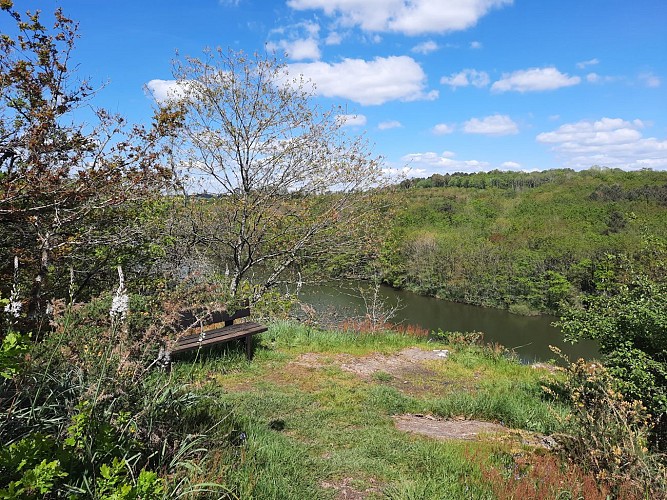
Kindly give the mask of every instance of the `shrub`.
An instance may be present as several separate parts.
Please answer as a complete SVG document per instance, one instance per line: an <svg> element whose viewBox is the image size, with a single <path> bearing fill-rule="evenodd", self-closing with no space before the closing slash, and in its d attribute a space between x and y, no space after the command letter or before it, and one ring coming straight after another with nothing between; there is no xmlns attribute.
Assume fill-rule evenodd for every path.
<svg viewBox="0 0 667 500"><path fill-rule="evenodd" d="M667 283L660 283L641 276L634 276L625 283L615 283L613 279L603 282L604 291L598 295L590 295L585 298L581 307L571 307L566 310L559 324L563 331L566 339L573 342L583 338L598 340L605 365L611 378L609 384L630 402L641 400L647 409L648 414L653 415L650 445L657 450L667 451Z"/></svg>
<svg viewBox="0 0 667 500"><path fill-rule="evenodd" d="M580 359L565 370L566 376L561 385L546 389L552 394L565 399L571 405L571 412L563 422L566 432L554 436L566 458L589 471L617 497L643 497L646 492L652 498L662 497L667 491L666 469L660 460L660 456L650 452L649 445L652 419L645 406L638 400L630 401L619 392L610 371L596 363L588 363Z"/></svg>

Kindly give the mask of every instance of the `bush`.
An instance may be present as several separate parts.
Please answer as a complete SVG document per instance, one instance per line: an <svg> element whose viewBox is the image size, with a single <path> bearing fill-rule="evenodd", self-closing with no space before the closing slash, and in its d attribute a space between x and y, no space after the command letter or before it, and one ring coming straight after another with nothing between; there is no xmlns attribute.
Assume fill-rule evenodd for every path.
<svg viewBox="0 0 667 500"><path fill-rule="evenodd" d="M554 436L566 458L590 472L617 498L663 498L667 491L666 467L660 460L660 456L651 452L648 447L652 424L651 418L641 401L630 401L615 389L615 381L610 372L599 364L586 362L580 359L566 368L566 378L558 387L546 388L548 392L566 400L571 405L571 412L563 423L567 432Z"/></svg>
<svg viewBox="0 0 667 500"><path fill-rule="evenodd" d="M564 333L566 340L573 341L583 338L598 340L605 365L611 378L610 384L630 402L641 400L652 418L651 446L656 450L667 451L667 284L655 282L639 275L625 284L605 284L604 294L587 296L580 307L572 307L566 310L559 324Z"/></svg>

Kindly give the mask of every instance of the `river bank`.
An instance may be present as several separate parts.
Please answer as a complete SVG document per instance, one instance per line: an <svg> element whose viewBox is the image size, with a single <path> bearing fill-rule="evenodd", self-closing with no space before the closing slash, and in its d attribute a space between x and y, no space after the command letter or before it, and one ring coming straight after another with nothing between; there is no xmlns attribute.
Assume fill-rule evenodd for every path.
<svg viewBox="0 0 667 500"><path fill-rule="evenodd" d="M418 326L430 331L459 331L464 332L475 331L484 333L484 342L499 343L516 352L520 359L527 363L548 361L554 357L549 345L556 346L572 359L584 358L591 359L598 355L596 343L589 341L583 341L574 345L564 342L560 330L552 324L559 319L553 316L521 316L499 309L469 305L418 295L408 291L382 286L378 291L378 297L387 307L396 309L391 321L398 324ZM300 296L301 300L310 305L322 316L347 318L364 317L367 307L363 294L368 295L368 285L350 280L316 286L307 286L302 289Z"/></svg>

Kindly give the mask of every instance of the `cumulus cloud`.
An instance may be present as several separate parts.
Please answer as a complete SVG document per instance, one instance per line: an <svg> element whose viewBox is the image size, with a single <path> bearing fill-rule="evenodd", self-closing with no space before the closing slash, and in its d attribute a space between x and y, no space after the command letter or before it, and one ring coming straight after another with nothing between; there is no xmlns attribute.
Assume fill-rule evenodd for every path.
<svg viewBox="0 0 667 500"><path fill-rule="evenodd" d="M501 164L502 169L513 170L517 170L521 168L521 164L511 161L506 161Z"/></svg>
<svg viewBox="0 0 667 500"><path fill-rule="evenodd" d="M489 75L485 72L472 69L465 69L458 73L454 73L448 77L442 77L440 83L447 85L453 88L464 87L471 85L475 87L480 88L487 86L490 82Z"/></svg>
<svg viewBox="0 0 667 500"><path fill-rule="evenodd" d="M296 61L307 60L317 60L322 56L319 47L319 32L320 28L318 24L313 22L305 22L275 29L271 33L283 35L287 34L287 38L267 42L266 47L268 51L276 52L281 51L285 52L289 58Z"/></svg>
<svg viewBox="0 0 667 500"><path fill-rule="evenodd" d="M433 127L432 132L436 135L444 135L451 134L455 130L454 126L448 124L442 123L438 124Z"/></svg>
<svg viewBox="0 0 667 500"><path fill-rule="evenodd" d="M439 47L437 43L431 40L419 44L414 47L410 50L415 53L427 54L435 51L439 49Z"/></svg>
<svg viewBox="0 0 667 500"><path fill-rule="evenodd" d="M605 118L595 121L582 120L576 123L565 124L553 131L539 134L536 138L538 142L552 146L552 150L565 159L566 165L575 168L587 168L593 165L599 165L613 168L636 169L646 168L667 169L667 140L653 137L644 138L641 131L646 125L640 120L627 121L619 118Z"/></svg>
<svg viewBox="0 0 667 500"><path fill-rule="evenodd" d="M148 89L155 100L159 103L165 102L170 99L178 99L183 97L185 87L187 86L187 82L181 82L174 80L153 79L146 84L146 88Z"/></svg>
<svg viewBox="0 0 667 500"><path fill-rule="evenodd" d="M600 75L594 72L592 72L586 75L586 80L590 83L598 83L600 80Z"/></svg>
<svg viewBox="0 0 667 500"><path fill-rule="evenodd" d="M464 132L472 134L478 134L498 136L506 135L517 134L519 130L517 125L509 116L496 114L479 119L480 118L473 118L465 122L463 126Z"/></svg>
<svg viewBox="0 0 667 500"><path fill-rule="evenodd" d="M553 90L564 87L576 85L581 82L581 78L577 76L571 76L562 73L554 67L548 67L544 68L532 68L503 74L502 78L494 83L491 88L492 91L497 92L515 91L519 92L542 91Z"/></svg>
<svg viewBox="0 0 667 500"><path fill-rule="evenodd" d="M477 41L472 41L470 44L470 48L473 49L480 49L484 46L483 45L481 42Z"/></svg>
<svg viewBox="0 0 667 500"><path fill-rule="evenodd" d="M290 59L295 60L308 60L306 59L316 60L320 58L321 54L317 40L310 38L312 39L307 39L287 40L283 39L276 42L268 42L266 45L267 51L276 52L280 50L285 52Z"/></svg>
<svg viewBox="0 0 667 500"><path fill-rule="evenodd" d="M398 167L393 165L391 162L386 162L382 169L383 173L391 178L395 179L395 182L398 182L408 177L412 177L423 176L427 173L426 169L420 168L413 168L409 166Z"/></svg>
<svg viewBox="0 0 667 500"><path fill-rule="evenodd" d="M411 167L417 169L422 169L431 172L443 173L466 172L476 172L490 169L490 163L484 161L474 160L454 160L455 154L449 151L445 151L441 155L434 152L415 153L407 154L400 159L405 162Z"/></svg>
<svg viewBox="0 0 667 500"><path fill-rule="evenodd" d="M437 91L426 91L427 77L420 65L409 56L392 56L390 57L378 57L371 61L359 59L346 59L338 63L315 62L311 63L292 63L288 67L290 74L301 74L315 83L317 93L326 97L342 97L364 105L379 105L389 101L398 100L403 101L432 100L438 97Z"/></svg>
<svg viewBox="0 0 667 500"><path fill-rule="evenodd" d="M317 41L311 38L312 39L302 39L293 41L287 45L286 50L289 56L294 60L314 59L315 60L319 59L321 55Z"/></svg>
<svg viewBox="0 0 667 500"><path fill-rule="evenodd" d="M391 120L389 121L385 121L378 124L378 129L382 130L386 130L396 128L400 128L403 126L402 125L399 121L395 120Z"/></svg>
<svg viewBox="0 0 667 500"><path fill-rule="evenodd" d="M579 69L583 69L589 66L591 66L599 64L599 60L596 58L594 58L589 60L585 61L578 62L576 65Z"/></svg>
<svg viewBox="0 0 667 500"><path fill-rule="evenodd" d="M397 32L409 35L416 35L428 33L442 33L467 29L472 26L492 9L512 4L514 0L450 0L445 7L442 0L288 0L287 5L296 10L322 10L327 16L334 17L342 26L359 26L363 31L380 32Z"/></svg>
<svg viewBox="0 0 667 500"><path fill-rule="evenodd" d="M343 115L338 115L336 118L339 123L343 126L363 126L367 124L367 119L365 115L359 114L347 114Z"/></svg>

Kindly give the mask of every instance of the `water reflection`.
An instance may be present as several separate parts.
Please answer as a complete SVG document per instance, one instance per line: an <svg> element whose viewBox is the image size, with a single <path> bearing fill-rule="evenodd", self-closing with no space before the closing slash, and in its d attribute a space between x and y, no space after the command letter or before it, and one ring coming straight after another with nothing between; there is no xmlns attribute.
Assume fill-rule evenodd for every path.
<svg viewBox="0 0 667 500"><path fill-rule="evenodd" d="M564 342L559 330L551 325L557 318L549 316L528 317L511 314L506 311L445 301L387 287L380 287L380 297L390 305L400 302L400 308L394 317L393 322L420 326L428 330L459 331L479 331L484 332L485 341L499 343L514 350L524 362L545 361L555 358L548 345L555 345L573 360L580 357L590 359L598 355L596 344L589 340L573 345ZM364 303L357 284L349 282L305 287L301 295L302 300L321 312L334 309L342 317L358 317L364 314Z"/></svg>

